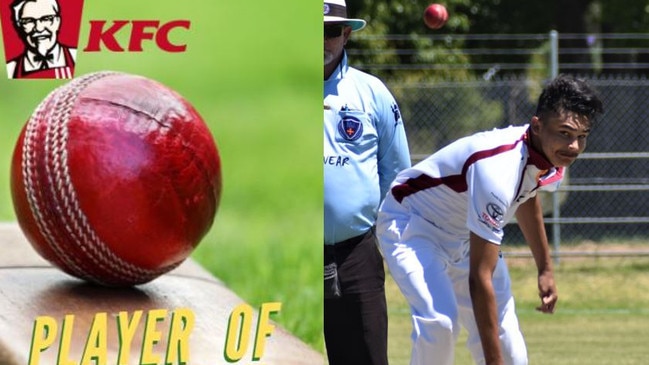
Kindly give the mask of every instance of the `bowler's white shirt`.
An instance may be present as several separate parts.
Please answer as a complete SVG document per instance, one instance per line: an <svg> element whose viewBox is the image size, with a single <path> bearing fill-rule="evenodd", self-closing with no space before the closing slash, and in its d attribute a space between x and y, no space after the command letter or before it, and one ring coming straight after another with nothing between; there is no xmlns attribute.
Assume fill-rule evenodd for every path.
<svg viewBox="0 0 649 365"><path fill-rule="evenodd" d="M407 209L443 231L458 242L468 241L470 231L493 243L500 244L503 236L503 228L513 217L518 206L535 195L540 190L555 191L563 178L563 168L554 167L544 156L530 147L528 133L529 125L522 125L482 132L458 140L410 168L399 173L392 186L391 193Z"/></svg>

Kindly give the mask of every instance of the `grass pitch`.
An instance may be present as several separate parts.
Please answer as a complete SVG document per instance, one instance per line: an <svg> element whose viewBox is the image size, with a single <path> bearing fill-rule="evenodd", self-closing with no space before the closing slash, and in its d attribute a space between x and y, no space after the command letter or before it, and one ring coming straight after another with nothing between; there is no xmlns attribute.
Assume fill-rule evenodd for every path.
<svg viewBox="0 0 649 365"><path fill-rule="evenodd" d="M538 301L535 264L531 258L508 258L519 320L527 345L530 364L577 365L609 365L613 364L636 365L646 364L649 354L646 342L649 337L649 275L649 256L563 258L555 269L555 278L558 284L559 298L555 314L545 315L535 311ZM409 364L410 348L410 319L407 304L390 276L387 280L387 290L389 314L389 358L392 365ZM473 360L464 345L467 335L463 329L456 350L456 365L473 365ZM649 251L649 245L643 244L633 248ZM618 246L613 249L624 249Z"/></svg>

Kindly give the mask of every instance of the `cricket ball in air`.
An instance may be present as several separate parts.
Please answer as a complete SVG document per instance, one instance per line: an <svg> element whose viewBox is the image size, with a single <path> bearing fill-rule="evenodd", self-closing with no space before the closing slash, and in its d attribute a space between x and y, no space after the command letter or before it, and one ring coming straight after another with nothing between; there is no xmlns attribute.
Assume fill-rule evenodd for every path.
<svg viewBox="0 0 649 365"><path fill-rule="evenodd" d="M448 14L447 10L444 5L436 3L432 3L426 8L424 12L424 24L431 29L439 29L445 25L448 19Z"/></svg>
<svg viewBox="0 0 649 365"><path fill-rule="evenodd" d="M21 131L14 150L11 169L11 193L17 220L27 239L41 256L66 273L84 280L108 286L130 286L148 282L180 265L192 252L212 226L219 204L221 192L221 166L219 153L212 134L202 118L192 105L174 90L154 80L136 75L104 71L78 77L52 91L37 107Z"/></svg>

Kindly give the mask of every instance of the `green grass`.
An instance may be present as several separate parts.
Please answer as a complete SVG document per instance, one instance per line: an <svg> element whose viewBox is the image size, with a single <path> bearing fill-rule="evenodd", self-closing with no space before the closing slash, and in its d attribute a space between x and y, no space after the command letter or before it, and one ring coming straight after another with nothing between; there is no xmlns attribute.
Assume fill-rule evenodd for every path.
<svg viewBox="0 0 649 365"><path fill-rule="evenodd" d="M563 258L556 268L555 278L558 282L559 300L555 314L545 315L533 310L538 303L535 269L532 258L509 258L510 271L520 324L527 343L530 364L576 365L645 364L649 354L646 341L649 336L649 278L646 274L649 268L649 257L594 258ZM389 358L392 365L408 364L410 349L410 322L408 308L394 281L388 277L387 284L389 315ZM463 329L456 350L456 365L474 364L464 344L466 333ZM644 249L649 250L645 244Z"/></svg>
<svg viewBox="0 0 649 365"><path fill-rule="evenodd" d="M175 89L195 106L212 130L221 155L223 172L223 193L220 207L213 227L192 256L252 306L258 306L263 302L282 301L282 310L272 318L318 350L323 348L322 325L321 248L322 236L322 167L318 163L322 149L320 98L322 93L321 16L319 4L307 2L293 2L288 12L286 6L273 3L224 2L200 0L189 3L146 0L136 1L118 0L109 2L85 1L79 49L87 43L90 20L190 19L191 30L175 34L177 40L187 44L187 53L167 54L146 43L143 53L79 52L76 75L102 70L115 70L151 77ZM0 220L14 220L8 176L12 150L20 130L34 108L53 88L62 85L63 81L33 80L6 80L3 72L0 76ZM126 45L128 29L117 36Z"/></svg>

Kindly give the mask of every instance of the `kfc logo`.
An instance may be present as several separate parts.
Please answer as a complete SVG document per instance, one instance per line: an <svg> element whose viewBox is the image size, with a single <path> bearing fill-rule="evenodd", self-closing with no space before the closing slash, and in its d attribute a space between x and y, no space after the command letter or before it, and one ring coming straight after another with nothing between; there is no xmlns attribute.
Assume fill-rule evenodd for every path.
<svg viewBox="0 0 649 365"><path fill-rule="evenodd" d="M169 34L179 28L186 29L190 29L190 22L187 20L177 20L164 23L152 20L115 21L111 24L105 21L89 21L91 25L88 44L83 50L85 52L96 52L104 49L115 52L123 52L127 50L130 52L143 52L143 42L147 40L154 42L159 49L168 52L183 52L187 49L185 44L175 44L171 42ZM130 27L130 35L128 45L125 47L118 42L114 35L129 30Z"/></svg>
<svg viewBox="0 0 649 365"><path fill-rule="evenodd" d="M83 0L52 0L2 0L2 25L5 47L6 69L8 77L16 79L31 78L66 79L73 77L76 58L82 6Z"/></svg>
<svg viewBox="0 0 649 365"><path fill-rule="evenodd" d="M74 77L74 69L76 62L83 4L83 0L0 0L0 12L5 50L7 77L17 79L27 78L66 79ZM82 52L144 52L144 43L152 43L160 50L171 53L186 52L187 45L174 39L177 32L190 30L190 20L175 20L164 22L157 20L90 20L88 42ZM125 39L124 33L127 41L120 43L120 39Z"/></svg>

